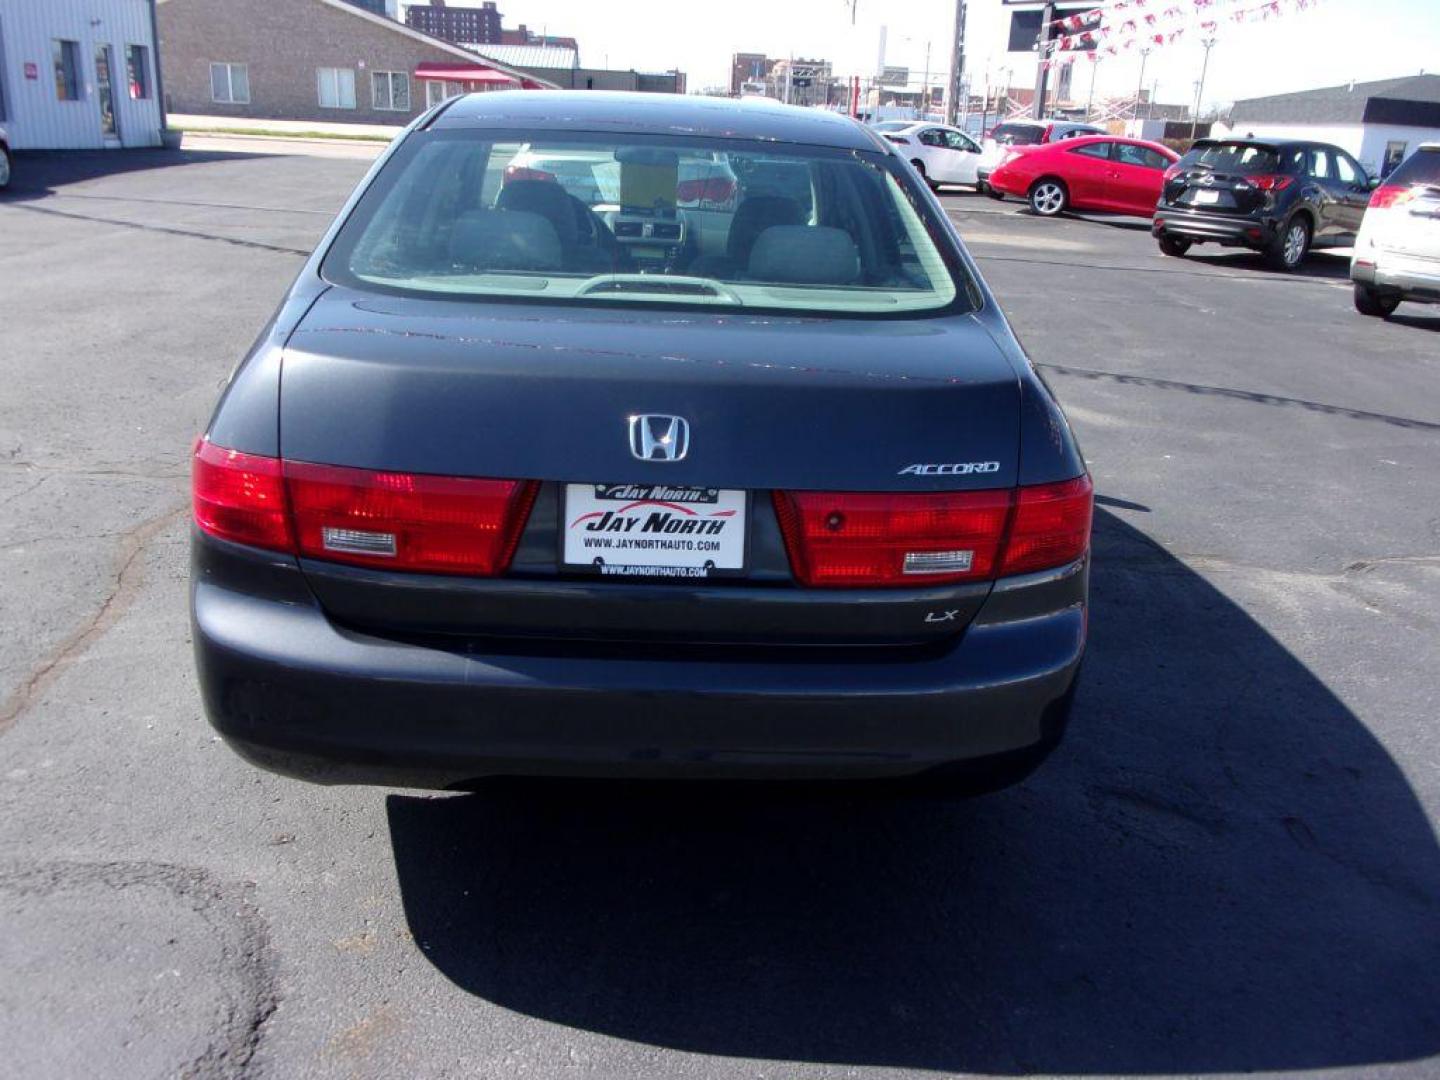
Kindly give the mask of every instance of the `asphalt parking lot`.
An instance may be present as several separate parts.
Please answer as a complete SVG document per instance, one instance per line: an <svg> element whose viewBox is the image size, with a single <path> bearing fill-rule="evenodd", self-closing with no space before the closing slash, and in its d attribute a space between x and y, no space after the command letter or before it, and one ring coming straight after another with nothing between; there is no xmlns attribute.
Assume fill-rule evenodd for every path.
<svg viewBox="0 0 1440 1080"><path fill-rule="evenodd" d="M1316 1071L1366 1077L1440 1072L1440 728L1440 309L1405 306L1387 323L1352 311L1344 257L1318 254L1299 276L1273 275L1243 252L1161 257L1141 221L1031 218L1016 204L951 193L943 201L1078 431L1098 487L1092 644L1069 739L1024 786L964 804L766 791L507 785L463 797L306 786L248 768L210 734L191 672L186 611L188 454L221 385L366 164L366 152L278 156L232 142L194 150L19 157L14 190L0 198L0 1062L0 1076L298 1076L893 1077L937 1073L1108 1075Z"/></svg>

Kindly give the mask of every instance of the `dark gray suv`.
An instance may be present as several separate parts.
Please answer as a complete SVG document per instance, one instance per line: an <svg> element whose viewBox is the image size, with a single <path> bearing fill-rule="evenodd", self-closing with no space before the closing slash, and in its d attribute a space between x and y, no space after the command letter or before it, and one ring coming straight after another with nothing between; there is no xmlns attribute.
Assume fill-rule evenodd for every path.
<svg viewBox="0 0 1440 1080"><path fill-rule="evenodd" d="M1311 248L1353 246L1375 183L1353 157L1334 145L1296 140L1210 139L1200 140L1167 172L1151 230L1166 255L1183 256L1193 244L1206 243L1246 247L1262 252L1271 268L1285 272L1297 268Z"/></svg>

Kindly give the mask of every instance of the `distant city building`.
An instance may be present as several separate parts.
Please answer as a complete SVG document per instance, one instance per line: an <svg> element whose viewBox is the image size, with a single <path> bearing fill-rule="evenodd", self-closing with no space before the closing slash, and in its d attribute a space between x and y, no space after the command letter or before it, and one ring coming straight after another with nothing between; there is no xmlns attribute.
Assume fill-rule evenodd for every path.
<svg viewBox="0 0 1440 1080"><path fill-rule="evenodd" d="M830 62L826 60L796 58L772 60L768 82L767 96L798 105L807 106L825 105L830 103L833 96Z"/></svg>
<svg viewBox="0 0 1440 1080"><path fill-rule="evenodd" d="M578 45L576 39L572 37L551 35L544 33L538 34L527 28L526 24L521 23L514 29L502 29L500 43L504 45L536 45L566 48L578 51Z"/></svg>
<svg viewBox="0 0 1440 1080"><path fill-rule="evenodd" d="M1367 82L1356 82L1312 90L1236 101L1227 122L1215 126L1216 135L1254 135L1261 138L1308 138L1337 145L1352 155L1374 175L1386 175L1421 142L1440 140L1440 74L1419 75Z"/></svg>
<svg viewBox="0 0 1440 1080"><path fill-rule="evenodd" d="M411 3L406 10L406 24L429 35L458 44L500 44L502 40L501 15L494 0L487 0L479 7L449 6L445 0L429 0L429 4Z"/></svg>
<svg viewBox="0 0 1440 1080"><path fill-rule="evenodd" d="M659 73L642 72L631 69L601 69L580 67L577 49L559 45L466 45L466 49L487 60L503 64L563 88L670 93L686 93L687 81L685 73L673 70ZM549 38L551 42L571 39Z"/></svg>
<svg viewBox="0 0 1440 1080"><path fill-rule="evenodd" d="M765 83L769 76L772 62L762 53L737 53L732 55L732 65L730 81L730 94L737 97L747 92L746 86L752 87Z"/></svg>
<svg viewBox="0 0 1440 1080"><path fill-rule="evenodd" d="M347 0L345 1L372 13L393 19L399 19L399 0Z"/></svg>

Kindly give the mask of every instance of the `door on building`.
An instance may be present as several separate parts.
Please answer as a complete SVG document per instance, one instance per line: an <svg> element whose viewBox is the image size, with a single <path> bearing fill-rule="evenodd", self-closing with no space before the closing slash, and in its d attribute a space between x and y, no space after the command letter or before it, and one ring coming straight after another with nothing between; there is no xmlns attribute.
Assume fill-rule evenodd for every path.
<svg viewBox="0 0 1440 1080"><path fill-rule="evenodd" d="M113 86L113 59L110 45L98 44L95 49L95 63L97 98L99 105L102 134L107 144L120 142L120 138Z"/></svg>

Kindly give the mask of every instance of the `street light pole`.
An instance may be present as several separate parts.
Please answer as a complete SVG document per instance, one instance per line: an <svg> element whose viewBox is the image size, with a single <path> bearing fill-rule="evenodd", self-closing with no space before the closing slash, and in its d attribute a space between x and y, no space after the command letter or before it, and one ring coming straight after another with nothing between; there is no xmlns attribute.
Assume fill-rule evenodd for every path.
<svg viewBox="0 0 1440 1080"><path fill-rule="evenodd" d="M946 96L945 121L950 127L955 125L959 112L959 96L962 90L963 82L967 0L955 0L955 12L948 88Z"/></svg>
<svg viewBox="0 0 1440 1080"><path fill-rule="evenodd" d="M1200 78L1197 85L1195 104L1192 114L1191 141L1195 140L1198 127L1198 119L1204 85L1208 68L1208 57L1217 40L1212 36L1203 40L1204 56Z"/></svg>
<svg viewBox="0 0 1440 1080"><path fill-rule="evenodd" d="M1047 103L1050 49L1055 11L1055 4L1048 0L1041 10L1041 24L1036 45L1038 61L1037 66L1037 76L1033 102L1033 117L1038 120L1044 119Z"/></svg>
<svg viewBox="0 0 1440 1080"><path fill-rule="evenodd" d="M1134 118L1138 122L1140 118L1140 105L1143 94L1145 69L1150 50L1147 46L1140 50L1141 58L1140 74L1134 108ZM1134 137L1140 137L1138 130Z"/></svg>
<svg viewBox="0 0 1440 1080"><path fill-rule="evenodd" d="M929 86L931 43L928 39L926 43L924 73L922 87L922 107L921 118L923 119L929 110Z"/></svg>

